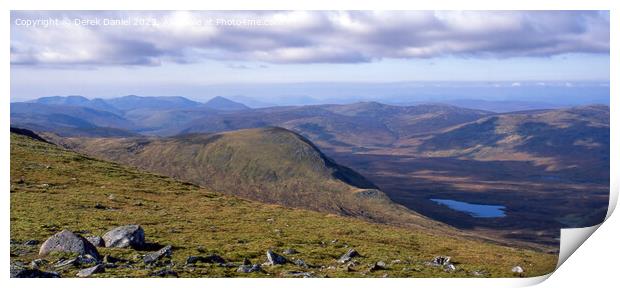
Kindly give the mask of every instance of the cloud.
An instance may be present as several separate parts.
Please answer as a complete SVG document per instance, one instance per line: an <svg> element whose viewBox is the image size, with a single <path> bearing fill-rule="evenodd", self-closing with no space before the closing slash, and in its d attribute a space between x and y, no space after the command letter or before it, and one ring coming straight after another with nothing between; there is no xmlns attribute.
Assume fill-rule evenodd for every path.
<svg viewBox="0 0 620 288"><path fill-rule="evenodd" d="M128 11L124 12L106 11L56 11L34 12L20 11L11 13L11 64L17 65L60 66L139 65L160 65L167 62L178 63L195 63L207 59L231 61L254 61L270 63L355 63L376 61L388 58L429 58L446 56L465 57L545 57L569 53L609 53L609 12L591 11L338 11L230 11L188 12L184 11L156 12Z"/></svg>

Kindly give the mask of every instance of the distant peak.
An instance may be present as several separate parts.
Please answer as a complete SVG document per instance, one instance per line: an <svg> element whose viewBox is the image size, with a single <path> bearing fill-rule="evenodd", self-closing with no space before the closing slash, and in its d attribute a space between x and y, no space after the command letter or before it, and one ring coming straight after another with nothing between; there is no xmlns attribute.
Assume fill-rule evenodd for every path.
<svg viewBox="0 0 620 288"><path fill-rule="evenodd" d="M250 109L249 107L241 103L233 101L227 98L220 96L216 96L205 103L205 107L206 106L213 109L222 110L227 110L231 111L236 110L243 110Z"/></svg>

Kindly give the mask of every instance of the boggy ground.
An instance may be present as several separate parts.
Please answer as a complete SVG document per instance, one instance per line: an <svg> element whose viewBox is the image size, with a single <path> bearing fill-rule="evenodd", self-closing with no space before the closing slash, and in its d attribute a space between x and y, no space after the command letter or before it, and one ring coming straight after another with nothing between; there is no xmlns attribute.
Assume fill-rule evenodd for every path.
<svg viewBox="0 0 620 288"><path fill-rule="evenodd" d="M426 231L393 227L340 216L253 202L212 192L194 185L83 156L21 135L11 134L11 262L28 263L38 257L38 245L22 245L27 240L43 241L63 229L79 232L83 235L100 235L117 226L128 224L139 224L144 228L147 241L154 247L173 245L172 268L181 277L287 277L291 271L311 271L318 277L516 277L511 268L517 265L524 267L524 277L538 276L551 272L556 265L557 255L496 245L449 235L434 235ZM255 263L265 263L265 251L270 248L279 253L288 248L299 250L299 254L286 257L302 259L317 268L304 268L290 264L263 267L266 273L238 273L237 269L208 264L197 264L194 268L183 265L188 256L216 253L232 263L241 263L245 257ZM149 252L118 248L99 248L99 253L129 260L131 264L122 268L107 269L93 277L144 277L161 268L147 267L136 259ZM350 272L336 260L350 248L356 249L363 257L355 258L357 263ZM450 256L456 267L456 271L446 272L443 268L426 265L428 261L439 255ZM387 270L369 271L369 266L378 261L387 262ZM58 272L64 277L74 277L79 268L71 267ZM51 256L45 270L51 270L56 256Z"/></svg>

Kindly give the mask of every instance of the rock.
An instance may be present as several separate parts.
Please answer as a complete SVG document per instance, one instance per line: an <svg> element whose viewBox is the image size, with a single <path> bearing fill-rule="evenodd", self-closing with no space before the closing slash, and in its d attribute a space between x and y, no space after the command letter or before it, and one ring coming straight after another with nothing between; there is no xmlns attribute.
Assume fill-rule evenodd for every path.
<svg viewBox="0 0 620 288"><path fill-rule="evenodd" d="M289 260L282 256L278 254L277 254L271 250L269 250L266 252L269 265L278 265L285 264L289 262Z"/></svg>
<svg viewBox="0 0 620 288"><path fill-rule="evenodd" d="M143 229L138 225L124 225L126 226L121 226L107 232L102 236L106 247L111 247L124 248L131 247L137 249L144 247L145 243L145 237Z"/></svg>
<svg viewBox="0 0 620 288"><path fill-rule="evenodd" d="M381 261L375 263L370 266L370 271L385 270L387 268L385 262Z"/></svg>
<svg viewBox="0 0 620 288"><path fill-rule="evenodd" d="M297 250L290 248L285 250L284 249L283 254L288 255L298 254L299 252Z"/></svg>
<svg viewBox="0 0 620 288"><path fill-rule="evenodd" d="M90 255L96 259L100 259L100 256L96 248L86 239L67 230L63 230L47 239L41 246L39 252L39 256L45 256L54 251L69 253L76 253L80 255Z"/></svg>
<svg viewBox="0 0 620 288"><path fill-rule="evenodd" d="M456 270L456 267L452 264L449 264L445 265L445 271L447 272L451 272Z"/></svg>
<svg viewBox="0 0 620 288"><path fill-rule="evenodd" d="M159 277L179 277L177 273L177 272L174 271L168 268L167 268L153 272L149 274L150 276Z"/></svg>
<svg viewBox="0 0 620 288"><path fill-rule="evenodd" d="M145 255L143 259L144 263L147 264L151 264L156 262L162 258L165 257L170 257L172 254L172 246L168 245L163 248L155 252L150 253Z"/></svg>
<svg viewBox="0 0 620 288"><path fill-rule="evenodd" d="M11 263L10 268L10 277L13 278L60 278L59 274L55 272L48 272L42 271L38 269L29 269L25 267Z"/></svg>
<svg viewBox="0 0 620 288"><path fill-rule="evenodd" d="M89 236L85 237L87 241L89 241L93 246L98 247L105 247L105 243L101 237L97 236Z"/></svg>
<svg viewBox="0 0 620 288"><path fill-rule="evenodd" d="M524 273L524 269L520 266L516 266L512 268L511 271L511 272L515 273L520 274Z"/></svg>
<svg viewBox="0 0 620 288"><path fill-rule="evenodd" d="M94 206L94 208L99 209L106 209L106 205L105 207L104 205L100 203L96 203Z"/></svg>
<svg viewBox="0 0 620 288"><path fill-rule="evenodd" d="M449 265L450 263L451 257L447 256L435 256L431 262L430 262L432 265L439 266Z"/></svg>
<svg viewBox="0 0 620 288"><path fill-rule="evenodd" d="M346 253L339 258L338 262L341 263L345 263L352 260L355 256L356 257L362 256L354 249L349 249Z"/></svg>
<svg viewBox="0 0 620 288"><path fill-rule="evenodd" d="M35 259L30 263L30 267L33 269L39 269L43 266L47 264L47 261L44 259Z"/></svg>
<svg viewBox="0 0 620 288"><path fill-rule="evenodd" d="M96 273L100 273L105 272L104 264L99 264L92 267L80 270L76 275L78 277L88 277Z"/></svg>
<svg viewBox="0 0 620 288"><path fill-rule="evenodd" d="M290 271L292 272L287 272L286 276L295 277L312 278L314 277L314 272L304 272Z"/></svg>
<svg viewBox="0 0 620 288"><path fill-rule="evenodd" d="M237 272L244 273L263 272L263 270L260 264L256 264L252 265L241 265L237 270Z"/></svg>
<svg viewBox="0 0 620 288"><path fill-rule="evenodd" d="M292 263L298 266L305 268L309 268L310 266L301 259L295 259Z"/></svg>
<svg viewBox="0 0 620 288"><path fill-rule="evenodd" d="M57 262L54 266L56 268L60 268L71 265L76 267L93 265L98 263L99 261L93 257L89 255L78 255L77 257L69 259L62 259Z"/></svg>
<svg viewBox="0 0 620 288"><path fill-rule="evenodd" d="M189 264L194 264L199 262L204 263L205 263L225 264L226 260L216 254L210 254L212 255L204 256L189 256L186 261L186 265Z"/></svg>
<svg viewBox="0 0 620 288"><path fill-rule="evenodd" d="M243 263L242 265L246 265L247 266L252 265L251 261L247 258L244 258Z"/></svg>
<svg viewBox="0 0 620 288"><path fill-rule="evenodd" d="M112 194L111 193L108 197L109 200L114 200L117 198Z"/></svg>
<svg viewBox="0 0 620 288"><path fill-rule="evenodd" d="M39 241L38 240L30 239L32 240L28 240L23 243L23 245L31 246L38 245L39 243Z"/></svg>

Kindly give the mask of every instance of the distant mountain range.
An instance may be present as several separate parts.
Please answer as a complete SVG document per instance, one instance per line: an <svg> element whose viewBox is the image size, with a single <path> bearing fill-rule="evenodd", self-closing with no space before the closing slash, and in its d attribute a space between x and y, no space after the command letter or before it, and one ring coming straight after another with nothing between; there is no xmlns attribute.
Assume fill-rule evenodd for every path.
<svg viewBox="0 0 620 288"><path fill-rule="evenodd" d="M175 132L169 130L210 113L245 110L250 108L240 103L221 97L216 97L205 103L196 102L183 97L176 96L146 97L130 95L121 97L108 99L97 98L92 100L82 96L59 96L43 97L32 101L11 103L11 121L15 125L40 131L48 131L57 133L61 135L124 136L136 133L157 134L170 134Z"/></svg>

